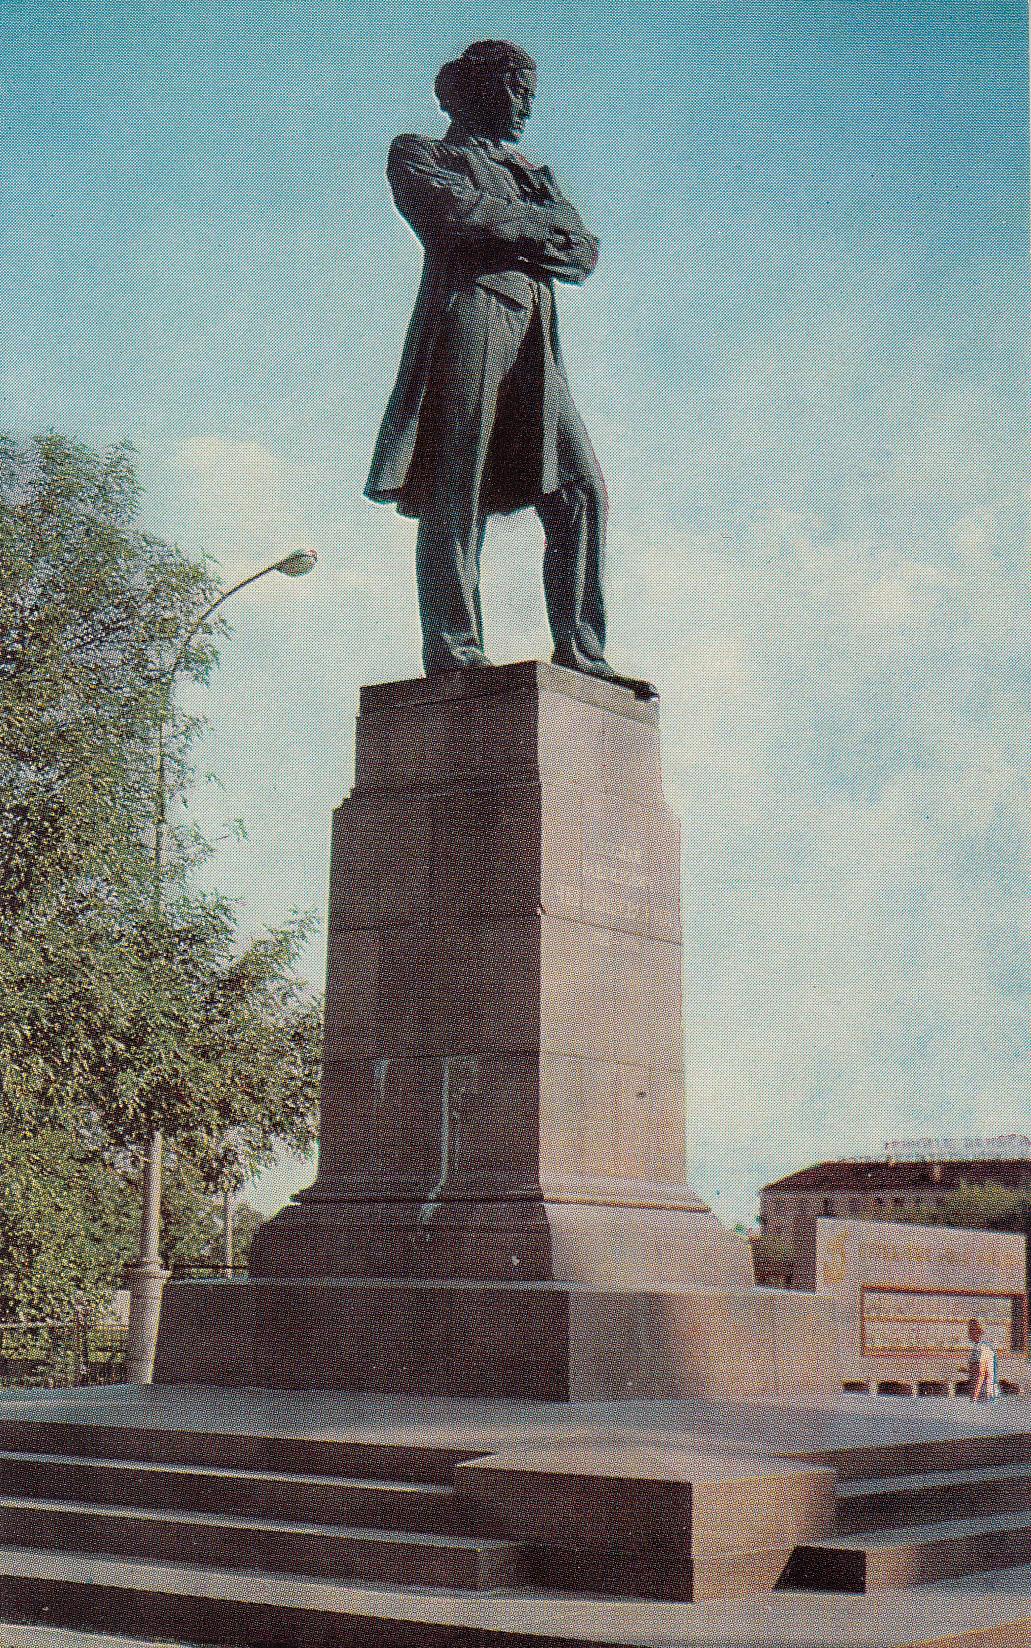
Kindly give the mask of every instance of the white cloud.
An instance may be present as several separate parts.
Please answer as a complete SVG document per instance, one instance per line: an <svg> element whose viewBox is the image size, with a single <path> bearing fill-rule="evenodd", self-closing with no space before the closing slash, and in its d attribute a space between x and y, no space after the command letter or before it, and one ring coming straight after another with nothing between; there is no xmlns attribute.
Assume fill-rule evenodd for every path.
<svg viewBox="0 0 1031 1648"><path fill-rule="evenodd" d="M662 565L685 570L676 609L662 631L661 668L669 798L683 817L688 1089L699 1183L737 1213L747 1215L751 1190L769 1175L839 1151L874 1147L887 1135L1006 1130L1026 1107L1031 981L1025 946L1031 846L1026 819L1030 732L1024 694L1031 651L1024 584L1012 576L1012 548L998 514L957 522L936 563L885 543L830 541L814 521L782 514L757 520L735 539L670 538L621 593L646 605L662 588ZM681 651L703 626L716 653L739 661L723 706L704 705L707 742L697 740L698 696ZM707 584L718 596L691 608Z"/></svg>
<svg viewBox="0 0 1031 1648"><path fill-rule="evenodd" d="M224 584L230 584L269 563L302 550L322 556L323 532L309 501L314 480L259 441L233 441L215 434L188 438L177 444L164 484L175 497L176 535L213 557ZM275 599L275 581L262 581L240 593L243 604L264 603ZM360 582L330 553L328 564L320 567L320 578L340 578L342 573L353 588Z"/></svg>

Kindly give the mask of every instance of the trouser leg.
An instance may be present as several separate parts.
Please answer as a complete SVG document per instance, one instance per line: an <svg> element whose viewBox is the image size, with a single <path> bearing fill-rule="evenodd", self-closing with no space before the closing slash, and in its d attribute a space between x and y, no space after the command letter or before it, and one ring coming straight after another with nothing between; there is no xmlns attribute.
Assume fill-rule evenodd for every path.
<svg viewBox="0 0 1031 1648"><path fill-rule="evenodd" d="M417 584L423 635L423 660L426 673L482 662L483 642L479 586L479 567L485 524L475 508L469 508L460 496L448 495L446 490L422 511L417 539Z"/></svg>
<svg viewBox="0 0 1031 1648"><path fill-rule="evenodd" d="M561 382L557 433L559 489L540 498L535 505L545 531L544 583L547 612L555 646L555 661L571 668L583 668L603 661L605 638L604 598L602 585L607 507L605 484L584 425L563 378Z"/></svg>
<svg viewBox="0 0 1031 1648"><path fill-rule="evenodd" d="M527 312L507 306L492 294L479 288L457 299L440 340L433 373L435 388L421 415L432 420L434 456L422 504L417 542L417 571L424 663L427 673L484 662L479 583L480 555L487 521L480 506L484 471L496 416L500 387L516 360L528 325Z"/></svg>

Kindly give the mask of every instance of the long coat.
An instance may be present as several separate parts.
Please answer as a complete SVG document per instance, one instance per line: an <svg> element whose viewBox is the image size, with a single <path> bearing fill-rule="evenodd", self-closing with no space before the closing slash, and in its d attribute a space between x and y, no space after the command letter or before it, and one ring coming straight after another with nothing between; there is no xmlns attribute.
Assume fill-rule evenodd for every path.
<svg viewBox="0 0 1031 1648"><path fill-rule="evenodd" d="M435 442L446 438L447 384L460 374L476 371L492 341L489 335L464 343L470 358L454 358L443 323L457 294L478 287L541 317L540 380L520 416L534 425L517 431L521 451L527 455L513 491L481 500L482 510L521 508L558 486L555 428L556 375L564 376L551 283L554 278L578 284L593 270L598 244L573 213L572 230L556 238L550 206L561 205L567 227L571 210L548 167L534 167L515 154L507 162L488 144L453 125L442 140L403 134L392 143L386 170L395 202L425 247L424 269L395 384L378 435L365 495L377 502L396 502L401 514L419 515L424 478L433 467ZM483 308L487 328L493 310ZM432 419L420 416L432 406Z"/></svg>

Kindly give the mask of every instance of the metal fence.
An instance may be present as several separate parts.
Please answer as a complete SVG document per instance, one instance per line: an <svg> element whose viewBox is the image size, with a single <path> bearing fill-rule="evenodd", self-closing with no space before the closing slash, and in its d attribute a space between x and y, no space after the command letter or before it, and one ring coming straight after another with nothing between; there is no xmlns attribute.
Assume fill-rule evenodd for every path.
<svg viewBox="0 0 1031 1648"><path fill-rule="evenodd" d="M215 1279L221 1277L231 1278L235 1276L247 1277L249 1270L247 1263L235 1263L231 1266L213 1261L182 1262L177 1260L172 1266L171 1275L172 1279Z"/></svg>
<svg viewBox="0 0 1031 1648"><path fill-rule="evenodd" d="M83 1311L66 1320L34 1322L0 1321L0 1387L60 1388L73 1386L114 1384L125 1381L126 1328L119 1324L95 1320L88 1311Z"/></svg>

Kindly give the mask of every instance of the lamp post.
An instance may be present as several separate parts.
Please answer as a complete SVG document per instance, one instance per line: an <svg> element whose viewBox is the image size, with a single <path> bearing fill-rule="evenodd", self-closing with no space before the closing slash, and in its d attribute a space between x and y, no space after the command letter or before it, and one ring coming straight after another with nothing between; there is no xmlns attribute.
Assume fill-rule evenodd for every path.
<svg viewBox="0 0 1031 1648"><path fill-rule="evenodd" d="M242 1177L242 1155L240 1135L237 1129L231 1129L225 1138L224 1145L226 1164L222 1185L223 1243L223 1274L228 1279L232 1279L234 1272L234 1215L235 1199Z"/></svg>
<svg viewBox="0 0 1031 1648"><path fill-rule="evenodd" d="M126 1356L126 1382L148 1384L152 1382L163 1289L168 1275L160 1261L161 1190L163 1141L161 1132L155 1129L144 1152L141 1206L140 1251L129 1270L130 1296ZM220 594L194 621L181 643L174 660L159 682L160 700L154 794L153 840L153 913L156 928L161 923L163 905L163 871L166 800L165 737L171 707L173 686L190 644L208 619L235 593L275 571L294 578L309 573L317 563L314 551L297 551L245 577Z"/></svg>

